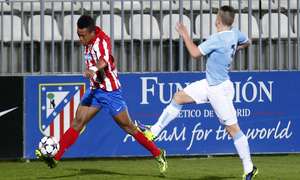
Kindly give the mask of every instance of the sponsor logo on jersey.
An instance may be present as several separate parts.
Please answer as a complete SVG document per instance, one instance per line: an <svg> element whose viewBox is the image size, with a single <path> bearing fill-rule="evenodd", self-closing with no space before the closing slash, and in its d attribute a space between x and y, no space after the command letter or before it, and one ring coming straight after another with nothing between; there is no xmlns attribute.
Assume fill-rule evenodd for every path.
<svg viewBox="0 0 300 180"><path fill-rule="evenodd" d="M93 60L92 57L92 55L88 53L84 53L85 60L89 61Z"/></svg>

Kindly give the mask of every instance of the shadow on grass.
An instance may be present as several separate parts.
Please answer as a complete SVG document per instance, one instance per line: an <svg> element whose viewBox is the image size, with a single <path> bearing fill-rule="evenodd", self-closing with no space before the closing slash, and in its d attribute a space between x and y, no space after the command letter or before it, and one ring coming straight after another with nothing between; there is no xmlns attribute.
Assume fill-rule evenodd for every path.
<svg viewBox="0 0 300 180"><path fill-rule="evenodd" d="M209 176L205 177L197 179L198 180L221 180L232 179L236 179L236 177L222 177L212 176ZM196 180L196 178L194 179Z"/></svg>
<svg viewBox="0 0 300 180"><path fill-rule="evenodd" d="M133 177L145 177L160 178L164 178L164 176L157 175L153 175L137 174L122 173L118 172L104 170L98 169L86 169L82 168L84 169L66 169L71 171L74 173L67 175L55 176L39 177L39 179L53 179L68 178L68 177L70 178L78 176L98 175L115 175L124 176L124 178Z"/></svg>
<svg viewBox="0 0 300 180"><path fill-rule="evenodd" d="M188 177L190 178L174 177L172 176L168 177L168 171L166 175L166 176L161 175L143 174L136 174L124 173L112 171L103 170L99 169L86 169L82 168L84 169L66 169L71 171L74 172L68 175L55 176L39 177L37 178L39 179L55 179L68 178L73 179L75 176L75 178L78 176L87 176L87 179L89 179L88 176L91 175L109 175L116 176L114 175L120 176L124 176L124 179L133 178L150 178L148 179L157 178L165 179L192 180L219 180L234 179L237 177L223 177L213 176L209 176L198 178L194 178ZM122 177L118 177L118 179L122 179Z"/></svg>

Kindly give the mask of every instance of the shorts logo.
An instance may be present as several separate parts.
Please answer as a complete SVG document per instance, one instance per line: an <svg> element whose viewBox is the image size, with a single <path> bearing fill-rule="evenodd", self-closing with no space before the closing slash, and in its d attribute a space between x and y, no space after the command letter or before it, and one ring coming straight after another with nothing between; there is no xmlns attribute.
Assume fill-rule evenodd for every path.
<svg viewBox="0 0 300 180"><path fill-rule="evenodd" d="M85 83L57 83L53 84L49 83L50 84L39 84L39 127L41 132L45 135L49 135L53 136L59 140L64 133L69 127L74 118L77 107L85 91Z"/></svg>

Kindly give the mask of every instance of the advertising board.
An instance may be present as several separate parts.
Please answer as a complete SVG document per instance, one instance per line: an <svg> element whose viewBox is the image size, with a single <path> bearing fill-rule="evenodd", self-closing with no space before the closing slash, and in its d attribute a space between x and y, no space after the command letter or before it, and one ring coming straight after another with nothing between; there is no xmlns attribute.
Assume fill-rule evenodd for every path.
<svg viewBox="0 0 300 180"><path fill-rule="evenodd" d="M230 76L235 88L234 105L236 109L240 127L249 140L251 153L287 153L300 152L300 144L299 140L300 134L300 109L299 102L300 98L297 92L300 86L297 80L300 76L300 72L231 72ZM40 76L40 77L26 77L26 158L35 158L34 151L37 147L40 139L45 135L52 134L59 139L71 122L80 98L89 84L87 79L80 76ZM193 104L184 105L178 117L165 128L154 142L157 146L167 150L168 155L217 154L232 154L236 153L233 141L220 123L210 104L206 103L201 105ZM163 110L171 101L174 93L182 89L192 82L205 78L205 73L159 73L155 74L120 74L120 79L122 86L124 98L127 104L132 120L138 120L142 123L152 125L156 122ZM101 110L98 114L85 128L74 145L62 157L100 157L123 156L150 156L151 154L134 140L134 138L127 134L115 123L113 119L105 110ZM50 104L53 98L55 103ZM71 106L71 98L74 102Z"/></svg>

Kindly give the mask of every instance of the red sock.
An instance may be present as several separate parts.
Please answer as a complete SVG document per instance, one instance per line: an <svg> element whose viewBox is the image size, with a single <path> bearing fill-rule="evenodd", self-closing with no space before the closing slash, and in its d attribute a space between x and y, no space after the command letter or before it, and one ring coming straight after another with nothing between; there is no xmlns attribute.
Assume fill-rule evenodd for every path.
<svg viewBox="0 0 300 180"><path fill-rule="evenodd" d="M59 152L56 154L54 158L58 161L59 161L61 157L69 147L73 145L76 141L80 133L74 129L70 127L64 134L60 140L59 142L60 146Z"/></svg>
<svg viewBox="0 0 300 180"><path fill-rule="evenodd" d="M160 155L161 153L161 151L157 148L153 142L148 141L148 140L142 133L138 131L138 132L134 137L138 142L152 153L153 157L156 157Z"/></svg>

